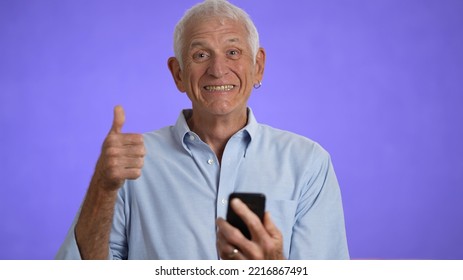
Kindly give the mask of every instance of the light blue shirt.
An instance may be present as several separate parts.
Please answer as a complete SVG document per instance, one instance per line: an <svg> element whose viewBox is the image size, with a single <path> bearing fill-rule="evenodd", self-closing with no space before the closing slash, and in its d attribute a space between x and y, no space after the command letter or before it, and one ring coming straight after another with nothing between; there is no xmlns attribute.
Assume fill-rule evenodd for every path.
<svg viewBox="0 0 463 280"><path fill-rule="evenodd" d="M229 194L233 192L257 192L266 194L266 210L270 212L273 221L282 233L284 240L284 257L291 259L349 259L340 190L328 153L316 143L304 137L257 123L251 110L248 111L248 124L230 138L224 150L221 165L211 148L189 129L185 117L192 113L189 109L180 114L175 125L144 134L144 141L147 152L141 177L136 180L128 180L120 190L116 204L110 240L109 258L120 259L219 259L216 244L216 217L226 217ZM75 221L57 255L56 259L81 259L74 235Z"/></svg>

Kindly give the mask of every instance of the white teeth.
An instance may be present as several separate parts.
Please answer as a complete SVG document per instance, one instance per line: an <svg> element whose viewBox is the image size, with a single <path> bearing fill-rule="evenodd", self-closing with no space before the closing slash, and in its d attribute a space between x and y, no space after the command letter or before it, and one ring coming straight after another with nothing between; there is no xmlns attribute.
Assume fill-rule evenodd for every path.
<svg viewBox="0 0 463 280"><path fill-rule="evenodd" d="M209 91L228 91L234 88L234 86L232 85L222 85L218 86L205 86L205 89Z"/></svg>

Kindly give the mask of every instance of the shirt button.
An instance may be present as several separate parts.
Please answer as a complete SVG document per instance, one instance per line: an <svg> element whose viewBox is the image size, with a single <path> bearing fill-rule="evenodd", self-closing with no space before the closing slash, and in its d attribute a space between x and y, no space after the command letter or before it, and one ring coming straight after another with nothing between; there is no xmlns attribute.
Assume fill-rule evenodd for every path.
<svg viewBox="0 0 463 280"><path fill-rule="evenodd" d="M226 204L227 202L228 201L224 198L221 200L222 204Z"/></svg>
<svg viewBox="0 0 463 280"><path fill-rule="evenodd" d="M210 165L212 165L214 163L213 159L210 159L206 162Z"/></svg>
<svg viewBox="0 0 463 280"><path fill-rule="evenodd" d="M195 136L194 135L190 135L189 138L192 142L193 141L195 140Z"/></svg>

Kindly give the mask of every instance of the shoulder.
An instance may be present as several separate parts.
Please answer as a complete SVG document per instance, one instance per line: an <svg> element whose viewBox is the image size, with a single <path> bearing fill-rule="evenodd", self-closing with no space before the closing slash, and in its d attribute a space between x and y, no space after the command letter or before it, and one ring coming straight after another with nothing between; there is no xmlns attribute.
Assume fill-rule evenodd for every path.
<svg viewBox="0 0 463 280"><path fill-rule="evenodd" d="M259 124L259 128L257 131L256 139L259 145L263 145L269 148L275 149L282 152L285 151L291 152L297 155L309 156L313 158L329 158L329 153L317 142L305 136L288 131L272 127L268 125L263 124Z"/></svg>
<svg viewBox="0 0 463 280"><path fill-rule="evenodd" d="M165 152L167 153L173 150L178 150L178 148L182 146L179 139L174 131L174 126L167 126L162 128L148 132L144 133L143 134L145 148L148 154L155 151L157 155L161 154Z"/></svg>
<svg viewBox="0 0 463 280"><path fill-rule="evenodd" d="M173 131L174 126L168 126L155 130L143 133L145 144L153 144L157 142L164 142L167 140L172 140L175 138L174 133L174 129Z"/></svg>

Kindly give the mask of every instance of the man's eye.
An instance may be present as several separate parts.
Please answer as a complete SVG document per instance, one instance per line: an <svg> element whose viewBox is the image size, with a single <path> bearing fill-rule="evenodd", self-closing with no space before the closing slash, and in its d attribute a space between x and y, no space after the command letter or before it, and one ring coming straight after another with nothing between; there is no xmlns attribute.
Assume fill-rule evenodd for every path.
<svg viewBox="0 0 463 280"><path fill-rule="evenodd" d="M229 50L227 53L227 55L233 59L235 59L239 58L239 57L241 53L239 50L233 49L234 50Z"/></svg>
<svg viewBox="0 0 463 280"><path fill-rule="evenodd" d="M239 54L239 51L235 50L231 50L227 53L229 53L229 55L235 56Z"/></svg>
<svg viewBox="0 0 463 280"><path fill-rule="evenodd" d="M196 60L203 60L209 57L208 53L204 52L198 52L194 54L193 57Z"/></svg>

